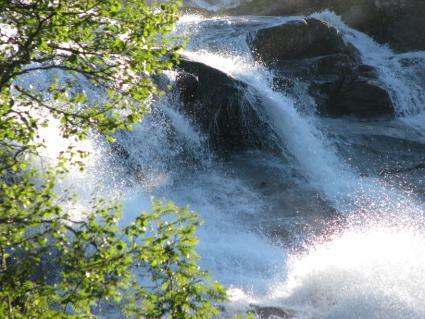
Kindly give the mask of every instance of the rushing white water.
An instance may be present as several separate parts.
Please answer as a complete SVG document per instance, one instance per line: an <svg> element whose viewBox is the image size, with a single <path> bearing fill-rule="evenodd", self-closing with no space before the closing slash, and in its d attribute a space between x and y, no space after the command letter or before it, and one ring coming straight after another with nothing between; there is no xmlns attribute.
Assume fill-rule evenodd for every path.
<svg viewBox="0 0 425 319"><path fill-rule="evenodd" d="M417 219L407 221L398 215L389 220L382 218L357 225L352 225L322 242L315 243L305 254L293 255L287 263L288 276L285 282L276 285L271 291L269 303L273 305L284 305L297 311L297 318L425 318L425 275L425 237L423 233L423 221L419 223Z"/></svg>
<svg viewBox="0 0 425 319"><path fill-rule="evenodd" d="M349 169L344 161L336 155L336 152L326 135L320 130L320 124L317 118L297 111L294 98L272 90L272 73L253 59L246 41L246 32L225 40L225 48L218 43L214 43L213 50L208 51L200 48L208 46L209 37L200 44L196 36L194 43L185 54L190 59L204 63L222 71L248 84L249 88L245 95L249 97L260 96L263 104L259 111L263 113L282 141L283 152L289 152L296 160L296 164L312 186L319 191L341 211L349 212L359 206L372 207L386 207L386 209L395 209L394 204L401 201L406 203L405 196L395 191L384 189L379 180L357 176ZM270 26L292 20L296 18L274 18L262 22L264 26ZM336 26L342 29L343 24L337 16L329 12L325 12L318 15L325 20L334 20L341 24ZM344 30L349 30L363 39L370 45L379 46L365 35L349 28L344 25ZM220 25L225 21L229 29L234 21L219 18L211 20ZM388 201L389 197L397 198L397 201ZM370 65L381 65L375 61L366 61L376 63ZM202 27L197 33L205 31ZM242 21L236 20L236 24Z"/></svg>
<svg viewBox="0 0 425 319"><path fill-rule="evenodd" d="M347 169L336 155L331 145L325 143L325 138L315 125L315 118L304 116L296 110L294 101L291 97L272 90L272 74L262 66L254 61L250 55L250 51L244 39L238 39L233 46L240 50L237 55L224 55L220 53L210 53L203 50L184 53L190 59L204 63L222 71L250 85L248 91L243 93L249 98L259 96L264 106L262 111L281 139L282 146L289 151L291 155L295 157L302 171L312 185L324 193L328 198L336 204L341 200L341 196L354 192L356 179L354 175Z"/></svg>
<svg viewBox="0 0 425 319"><path fill-rule="evenodd" d="M364 214L371 214L365 220L353 218L343 229L333 235L315 239L312 246L307 245L303 254L289 252L252 230L252 219L258 219L266 205L259 196L247 188L234 176L229 176L220 169L214 168L184 180L165 185L158 194L182 203L188 202L203 213L207 225L198 232L201 240L200 252L205 266L229 287L234 306L245 306L250 303L276 306L291 310L295 318L420 318L423 314L421 303L423 277L424 240L420 233L421 228L412 230L415 219L405 226L398 217L388 221L385 217L398 211L411 213L419 218L422 210L414 198L385 187L376 179L357 177L338 156L321 131L318 120L297 111L292 98L271 90L270 72L253 61L246 46L244 34L235 32L236 37L225 42L226 50L217 43L211 46L196 38L185 55L193 60L199 61L218 69L250 85L251 89L244 93L259 96L265 106L262 110L281 139L283 152L288 151L295 160L295 164L308 181L311 186L319 190L341 210L349 212L355 207ZM231 26L233 21L214 19L216 24ZM188 23L202 24L199 18L187 18ZM212 35L201 34L208 42ZM133 203L139 204L140 197L136 196ZM205 31L200 24L198 32ZM413 252L405 254L411 247Z"/></svg>
<svg viewBox="0 0 425 319"><path fill-rule="evenodd" d="M254 105L269 123L280 139L282 152L289 159L288 163L273 162L273 169L282 173L266 180L285 178L288 182L284 188L270 186L262 193L262 171L253 187L240 172L237 161L226 163L216 158L208 146L207 139L190 119L177 111L179 102L175 96L166 97L131 133L118 136L119 144L126 156L109 154L107 146L99 146L96 140L87 142L96 156L89 158L90 175L71 174L67 185L96 185L100 179L125 195L125 221L130 220L142 210L149 210L151 196L172 200L182 206L190 204L193 210L200 212L205 224L198 231L202 266L229 288L232 303L229 312L249 308L249 304L284 308L295 318L425 318L425 228L423 204L420 199L395 187L390 188L378 177L361 177L339 156L332 139L322 129L321 120L312 113L300 111L294 97L272 90L272 72L254 61L246 42L247 33L261 27L300 18L218 18L206 19L200 16L184 16L178 26L179 32L192 35L185 57L204 63L246 83L249 87L244 93L247 99L259 99L262 105ZM403 59L423 59L423 53L396 55L389 49L378 45L365 35L345 26L338 17L328 11L313 15L329 22L343 32L345 38L361 52L364 62L378 68L381 78L390 89L399 118L423 133L424 90L413 69L403 66ZM283 220L282 233L296 226L298 208L288 208L279 202L270 204L266 192L289 194L291 186L294 190L305 189L305 202L312 201L309 194L317 192L326 204L345 214L344 219L312 237L303 233L295 244L280 234L274 237L260 223L269 218L274 225ZM58 143L52 126L45 137L49 144L48 152L57 153ZM214 8L231 5L236 2L196 1L198 5ZM117 172L132 182L126 184L117 182ZM256 164L259 158L248 153L243 155ZM298 173L292 177L285 164ZM296 219L288 213L295 209ZM307 108L315 107L306 99ZM88 190L78 190L82 195Z"/></svg>
<svg viewBox="0 0 425 319"><path fill-rule="evenodd" d="M355 208L366 217L359 218L354 212L342 230L338 230L336 234L313 240L314 244L305 246L306 253L289 253L289 259L285 258L286 253L278 253L281 264L280 270L276 265L276 249L268 250L254 236L249 239L251 244L257 243L257 249L246 251L241 241L233 241L235 251L243 251L247 260L257 262L257 270L247 266L248 274L257 276L251 281L256 285L265 272L257 271L272 266L275 270L272 278L264 281L270 285L266 294L248 290L242 285L234 284L230 294L235 305L259 304L286 308L297 318L422 318L424 314L423 300L425 279L423 265L425 257L425 241L421 233L423 229L421 206L414 197L386 187L377 179L357 177L337 155L320 130L320 125L315 118L298 112L292 98L271 90L270 73L251 59L242 35L232 41L226 40L226 50L215 42L212 51L198 50L206 44L195 43L194 50L185 53L192 59L205 63L249 84L252 89L245 94L260 95L265 107L263 111L282 140L284 151L289 151L296 161L299 168L312 186L318 189L341 210L349 212ZM398 115L404 119L421 113L419 100L411 98L423 94L419 86L408 84L408 72L400 73L401 66L397 69L389 63L394 54L385 47L380 47L369 38L343 25L332 13L321 13L320 18L326 18L344 32L344 36L359 49L366 63L377 66L381 76L390 89L397 108ZM231 254L230 267L226 267L226 278L230 277L230 282L236 283L241 279L231 262L240 259ZM258 250L262 252L261 259L255 260ZM405 214L414 216L405 221ZM211 238L211 233L205 233L206 238ZM206 264L210 266L215 263L210 260ZM394 69L400 72L395 78ZM271 20L270 24L275 24L277 20ZM225 242L229 239L224 233Z"/></svg>

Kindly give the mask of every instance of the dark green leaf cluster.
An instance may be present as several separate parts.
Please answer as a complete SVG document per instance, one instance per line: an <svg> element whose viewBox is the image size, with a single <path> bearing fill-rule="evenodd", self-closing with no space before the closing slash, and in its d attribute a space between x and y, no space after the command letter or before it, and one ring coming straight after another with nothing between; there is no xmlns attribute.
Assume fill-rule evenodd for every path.
<svg viewBox="0 0 425 319"><path fill-rule="evenodd" d="M180 209L171 204L153 203L153 212L141 214L131 225L118 227L122 208L113 201L93 199L92 205L79 213L80 219L73 218L65 204L76 200L73 194L56 192L56 184L73 164L83 170L87 153L71 145L54 159L42 159L45 143L39 136L40 129L58 120L62 137L74 141L85 139L93 130L112 142L116 130L129 130L148 109L148 102L157 94L152 76L172 67L177 60L181 41L168 36L178 18L178 3L168 2L159 6L148 5L142 0L0 0L0 318L91 318L102 312L102 308L114 304L120 313L139 318L209 318L218 314L217 304L225 299L224 288L210 280L197 264L195 228L199 225L198 217L187 209ZM21 80L27 75L58 70L67 77L53 77L46 83L35 83ZM76 90L76 80L83 76L99 93L98 99L91 99L84 89Z"/></svg>

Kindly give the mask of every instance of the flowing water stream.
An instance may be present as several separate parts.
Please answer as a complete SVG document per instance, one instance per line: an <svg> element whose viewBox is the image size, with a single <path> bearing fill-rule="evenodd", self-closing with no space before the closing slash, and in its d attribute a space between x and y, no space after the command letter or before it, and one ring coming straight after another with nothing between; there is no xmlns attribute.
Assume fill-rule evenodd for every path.
<svg viewBox="0 0 425 319"><path fill-rule="evenodd" d="M198 231L202 266L227 287L232 301L228 308L229 313L246 310L253 305L279 307L295 318L425 318L425 222L422 178L417 176L413 187L401 187L397 180L389 181L378 175L363 174L360 167L369 165L368 158L357 152L352 142L356 137L380 132L387 137L404 139L417 143L425 142L425 90L419 67L425 56L424 52L396 54L386 47L377 44L367 36L346 26L335 14L327 11L313 15L328 22L342 32L345 40L358 49L364 62L376 67L383 82L388 86L396 108L397 119L366 123L351 119L325 120L316 115L312 99L305 95L292 96L274 91L272 83L272 72L254 60L246 41L248 32L304 17L233 17L207 18L196 15L183 16L177 27L176 33L190 36L191 40L183 56L209 65L249 85L245 95L259 97L263 106L259 111L277 134L281 154L253 151L235 155L225 160L221 159L211 150L206 138L191 120L178 111L179 99L171 94L163 98L154 109L134 131L119 138L120 145L128 155L125 160L111 154L108 146L93 140L90 146L95 154L87 160L91 168L85 175L74 171L68 179L89 188L80 190L82 194L93 192L101 181L116 193L124 193L125 219L129 221L136 212L149 209L151 196L173 201L182 206L190 204L194 211L200 212L205 224ZM221 8L216 1L198 1L204 8L214 10ZM222 5L230 7L238 3L226 0ZM126 179L127 166L136 167ZM176 74L170 73L171 82ZM355 164L350 155L356 156ZM406 66L406 60L414 61Z"/></svg>

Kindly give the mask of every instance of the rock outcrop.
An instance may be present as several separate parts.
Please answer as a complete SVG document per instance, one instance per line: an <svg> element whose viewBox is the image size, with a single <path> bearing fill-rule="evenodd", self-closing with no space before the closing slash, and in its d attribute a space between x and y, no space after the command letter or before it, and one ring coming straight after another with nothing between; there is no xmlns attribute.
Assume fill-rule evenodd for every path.
<svg viewBox="0 0 425 319"><path fill-rule="evenodd" d="M327 9L335 11L348 25L368 34L379 42L388 44L394 49L398 51L425 50L425 1L421 0L318 0L260 0L252 1L244 0L239 7L226 11L226 13L241 15L267 15L276 16L303 15Z"/></svg>
<svg viewBox="0 0 425 319"><path fill-rule="evenodd" d="M253 309L251 312L253 314L258 318L261 319L288 319L293 318L293 314L292 316L289 311L276 307L269 307L253 306L252 305Z"/></svg>
<svg viewBox="0 0 425 319"><path fill-rule="evenodd" d="M251 43L257 53L265 63L269 64L292 59L302 59L311 58L333 54L343 54L348 56L353 60L357 60L357 54L353 48L345 43L337 30L321 20L311 18L303 20L290 22L277 26L259 30L252 39Z"/></svg>
<svg viewBox="0 0 425 319"><path fill-rule="evenodd" d="M257 109L262 103L253 96L247 97L248 85L231 77L223 72L201 63L183 59L180 63L176 86L179 92L183 111L196 123L203 132L207 134L211 145L217 150L227 152L241 151L249 149L262 149L277 150L277 145L274 141L275 134Z"/></svg>
<svg viewBox="0 0 425 319"><path fill-rule="evenodd" d="M259 60L278 71L285 78L296 78L308 83L310 93L315 100L320 114L326 116L337 116L352 115L360 117L376 117L389 116L393 114L393 107L390 96L384 85L379 79L377 72L373 67L362 64L358 51L352 46L346 43L337 29L318 19L311 18L303 20L291 22L277 26L260 30L250 35L248 41L254 53Z"/></svg>

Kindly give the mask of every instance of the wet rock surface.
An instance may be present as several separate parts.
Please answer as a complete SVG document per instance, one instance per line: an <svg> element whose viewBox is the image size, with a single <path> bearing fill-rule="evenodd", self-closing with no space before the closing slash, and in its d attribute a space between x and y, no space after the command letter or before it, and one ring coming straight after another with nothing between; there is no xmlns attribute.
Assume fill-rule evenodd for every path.
<svg viewBox="0 0 425 319"><path fill-rule="evenodd" d="M425 197L425 141L421 136L417 136L414 131L406 127L402 122L396 121L356 122L350 120L342 119L333 119L326 122L325 125L326 129L335 141L340 154L350 166L353 169L361 176L378 178L384 181L389 186L401 189L417 195L421 197Z"/></svg>
<svg viewBox="0 0 425 319"><path fill-rule="evenodd" d="M267 307L253 306L253 310L250 312L255 315L256 315L257 318L262 319L288 319L293 318L293 316L289 311L276 307Z"/></svg>
<svg viewBox="0 0 425 319"><path fill-rule="evenodd" d="M274 27L263 29L255 33L251 33L248 40L255 56L264 63L277 71L281 78L297 78L307 83L310 95L315 99L318 111L321 115L334 117L352 115L363 118L392 116L394 111L390 96L385 86L380 80L374 67L362 64L357 50L350 45L345 43L339 31L325 22L312 18L299 21L291 22ZM286 87L282 86L281 89L285 91ZM276 81L278 87L280 82Z"/></svg>
<svg viewBox="0 0 425 319"><path fill-rule="evenodd" d="M265 204L259 209L260 213L256 215L254 219L248 217L247 224L251 223L274 241L293 244L297 246L303 235L303 240L310 235L314 236L322 232L326 227L328 221L336 218L339 214L326 199L318 192L302 182L300 183L294 182L304 180L304 178L292 164L290 160L256 151L250 151L232 156L225 166L229 168L235 176L262 198Z"/></svg>
<svg viewBox="0 0 425 319"><path fill-rule="evenodd" d="M183 111L208 135L211 145L216 149L225 153L235 152L250 149L264 149L277 151L278 147L274 140L276 135L257 109L262 107L261 102L254 96L247 97L248 85L220 71L202 63L186 60L182 60L179 66L180 72L176 84L179 91Z"/></svg>
<svg viewBox="0 0 425 319"><path fill-rule="evenodd" d="M312 58L319 56L324 56L332 54L345 54L355 61L358 58L354 48L346 44L340 35L337 29L322 21L314 18L309 18L299 21L294 21L273 27L262 29L254 34L251 41L251 45L254 49L255 53L267 64L278 64L283 60Z"/></svg>
<svg viewBox="0 0 425 319"><path fill-rule="evenodd" d="M241 15L261 15L276 16L303 15L327 9L334 11L350 26L368 34L381 43L389 44L395 50L404 52L414 50L425 50L425 1L421 0L377 0L375 1L365 0L283 0L279 1L271 0L259 0L255 1L241 1L241 5L235 8L226 11L226 13ZM415 33L410 31L415 29Z"/></svg>

